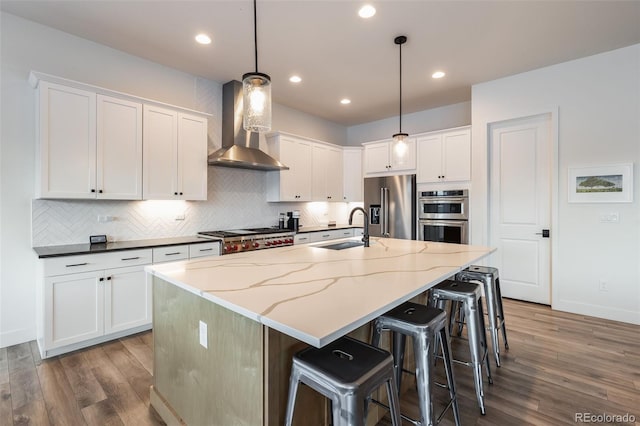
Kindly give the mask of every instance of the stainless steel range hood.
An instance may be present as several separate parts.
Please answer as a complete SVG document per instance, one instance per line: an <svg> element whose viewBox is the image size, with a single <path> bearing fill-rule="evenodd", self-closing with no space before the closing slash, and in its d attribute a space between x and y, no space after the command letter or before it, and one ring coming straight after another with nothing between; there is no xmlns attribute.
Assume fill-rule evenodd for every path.
<svg viewBox="0 0 640 426"><path fill-rule="evenodd" d="M269 171L288 170L289 168L259 149L259 137L258 133L249 132L243 129L243 106L242 83L234 80L223 85L222 141L222 148L209 155L208 164L212 166L218 166Z"/></svg>

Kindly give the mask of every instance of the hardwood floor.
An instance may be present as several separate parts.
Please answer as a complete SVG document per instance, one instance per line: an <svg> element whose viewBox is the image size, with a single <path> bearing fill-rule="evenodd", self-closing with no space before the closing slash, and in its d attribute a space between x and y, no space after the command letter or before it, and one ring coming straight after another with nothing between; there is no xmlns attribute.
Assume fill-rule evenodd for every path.
<svg viewBox="0 0 640 426"><path fill-rule="evenodd" d="M640 424L640 326L553 311L543 306L505 299L505 310L510 348L508 352L503 351L502 368L492 367L494 385L485 385L486 416L481 416L477 407L470 368L455 365L462 425L552 425L575 424L575 413L584 413L635 416L635 422L613 421L606 424ZM152 333L146 332L50 359L41 361L34 341L0 350L0 425L159 425L164 424L149 404L149 386L152 380ZM402 411L415 416L417 406L415 390L408 390L402 397ZM466 340L454 341L454 354L466 354ZM447 391L437 389L436 407L441 407ZM452 416L447 412L441 424L453 425ZM390 425L389 420L382 420L378 426Z"/></svg>
<svg viewBox="0 0 640 426"><path fill-rule="evenodd" d="M164 424L155 411L149 407L149 387L152 381L152 332L146 332L49 359L41 361L35 342L25 343L0 350L0 425L136 425L160 425Z"/></svg>
<svg viewBox="0 0 640 426"><path fill-rule="evenodd" d="M476 401L471 369L461 365L454 365L462 425L576 425L576 413L584 413L634 416L635 420L629 423L624 421L591 422L597 424L640 425L640 326L554 311L545 306L504 299L504 304L510 350L501 349L501 368L491 365L494 384L490 385L485 381L485 394L486 416L481 416ZM415 391L410 390L401 397L401 409L415 417L417 406ZM463 358L468 352L467 340L455 339L452 343L454 354ZM436 409L439 413L449 395L445 389L437 389ZM445 414L441 425L454 425L453 417L450 411ZM439 363L437 381L446 383ZM383 419L378 426L391 425L390 421Z"/></svg>

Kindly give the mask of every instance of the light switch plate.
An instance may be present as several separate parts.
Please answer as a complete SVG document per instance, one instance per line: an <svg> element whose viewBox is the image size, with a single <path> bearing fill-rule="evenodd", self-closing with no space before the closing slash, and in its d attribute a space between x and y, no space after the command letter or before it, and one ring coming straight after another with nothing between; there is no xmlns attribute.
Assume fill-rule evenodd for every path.
<svg viewBox="0 0 640 426"><path fill-rule="evenodd" d="M208 348L207 329L207 324L202 321L199 321L199 344L205 348Z"/></svg>
<svg viewBox="0 0 640 426"><path fill-rule="evenodd" d="M603 223L618 223L619 221L619 213L617 212L612 212L614 213L604 214L600 215L600 222Z"/></svg>

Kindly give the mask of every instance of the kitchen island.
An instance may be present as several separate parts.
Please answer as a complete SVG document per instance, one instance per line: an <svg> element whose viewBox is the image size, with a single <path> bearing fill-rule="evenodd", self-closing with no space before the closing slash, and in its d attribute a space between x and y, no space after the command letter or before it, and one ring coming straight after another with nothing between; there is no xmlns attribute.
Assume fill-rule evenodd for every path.
<svg viewBox="0 0 640 426"><path fill-rule="evenodd" d="M431 287L491 253L494 249L486 247L379 238L371 238L371 247L358 246L339 250L324 248L337 242L296 246L148 267L147 272L153 277L154 307L154 384L151 394L152 404L168 424L259 425L282 425L292 353L308 344L320 347L348 333L368 341L368 323L395 306L423 293ZM326 425L326 409L322 398L310 391L299 394L297 412L305 413L299 424ZM371 421L375 421L377 413L371 413Z"/></svg>

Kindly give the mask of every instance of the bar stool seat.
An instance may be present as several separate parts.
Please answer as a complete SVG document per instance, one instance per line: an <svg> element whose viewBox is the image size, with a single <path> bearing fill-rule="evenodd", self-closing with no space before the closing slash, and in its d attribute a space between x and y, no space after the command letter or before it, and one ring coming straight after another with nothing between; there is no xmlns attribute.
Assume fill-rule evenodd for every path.
<svg viewBox="0 0 640 426"><path fill-rule="evenodd" d="M483 284L489 322L489 328L492 340L493 353L497 367L500 367L500 353L499 332L501 329L506 351L509 349L506 330L501 292L500 286L498 269L493 267L489 267L473 265L457 274L456 279L460 281L477 281Z"/></svg>
<svg viewBox="0 0 640 426"><path fill-rule="evenodd" d="M474 382L476 394L481 413L485 414L482 364L485 364L488 382L492 383L486 340L484 317L482 306L482 291L479 284L469 282L450 280L446 280L431 288L430 305L444 310L446 302L459 302L467 319L469 348L471 361L467 363L455 359L452 361L472 367L474 375Z"/></svg>
<svg viewBox="0 0 640 426"><path fill-rule="evenodd" d="M365 401L371 393L381 386L386 385L392 421L394 426L401 426L398 397L393 367L393 359L390 353L360 341L345 336L321 348L309 347L295 354L293 358L285 423L288 426L292 424L297 391L299 383L303 383L330 399L332 403L333 426L364 426L366 418Z"/></svg>
<svg viewBox="0 0 640 426"><path fill-rule="evenodd" d="M400 389L402 373L407 372L416 375L417 388L420 411L420 418L418 421L401 416L417 425L436 425L451 406L456 426L460 426L460 420L451 357L448 329L446 325L447 314L443 310L411 302L406 302L376 319L373 332L372 344L378 347L382 331L390 331L394 334L392 341L395 373L398 389ZM437 341L436 336L440 336L439 340L441 344L450 399L446 407L436 420L432 400L432 390L435 383L433 377L434 355L434 347ZM412 337L416 369L414 373L403 369L406 336Z"/></svg>

